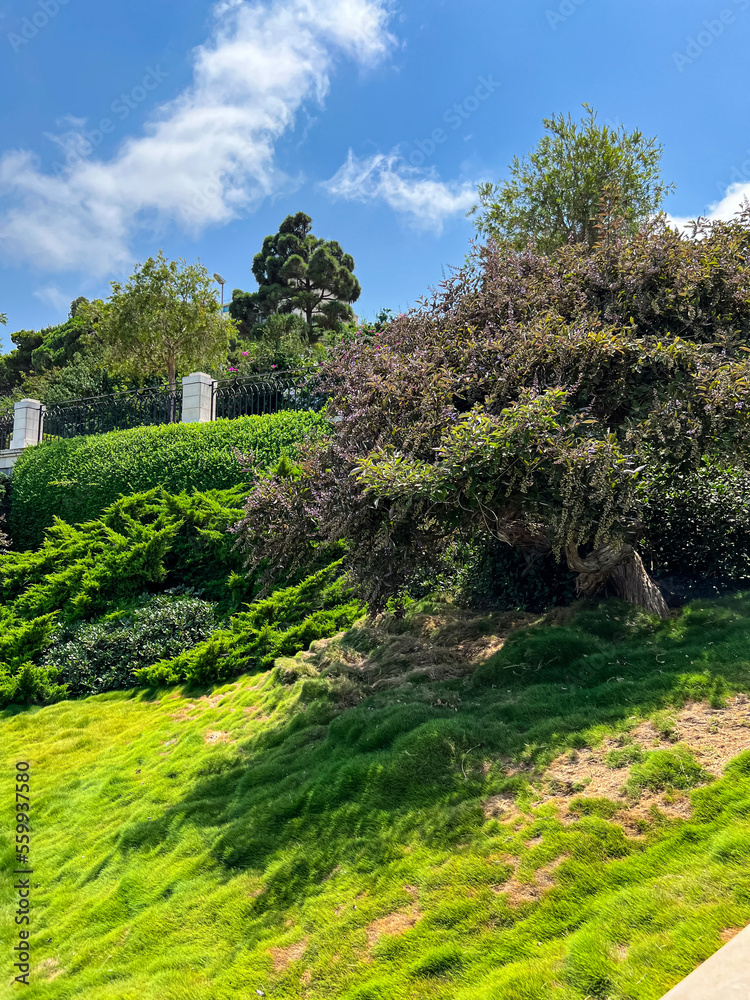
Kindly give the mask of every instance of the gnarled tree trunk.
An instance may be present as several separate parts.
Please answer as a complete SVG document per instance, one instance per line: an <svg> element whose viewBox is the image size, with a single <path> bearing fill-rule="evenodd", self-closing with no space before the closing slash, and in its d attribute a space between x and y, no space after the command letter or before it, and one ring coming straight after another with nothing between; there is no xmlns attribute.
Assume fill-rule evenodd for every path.
<svg viewBox="0 0 750 1000"><path fill-rule="evenodd" d="M597 593L607 581L611 582L617 594L628 602L662 618L669 617L669 609L660 590L648 573L640 556L631 546L626 544L618 548L606 544L585 558L581 558L576 546L571 545L566 548L566 557L569 568L579 574L576 584L579 593L590 595Z"/></svg>

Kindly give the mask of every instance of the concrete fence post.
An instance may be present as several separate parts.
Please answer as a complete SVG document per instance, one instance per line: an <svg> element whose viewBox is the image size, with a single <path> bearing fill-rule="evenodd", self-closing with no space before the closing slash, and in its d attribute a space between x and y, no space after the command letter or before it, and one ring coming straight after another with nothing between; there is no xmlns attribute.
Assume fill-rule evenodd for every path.
<svg viewBox="0 0 750 1000"><path fill-rule="evenodd" d="M214 380L206 373L199 372L183 377L182 422L186 423L201 422L208 422L212 420L212 409Z"/></svg>
<svg viewBox="0 0 750 1000"><path fill-rule="evenodd" d="M42 404L38 400L30 399L24 399L14 404L14 421L13 434L10 444L10 449L21 449L37 444L41 439L42 429L40 425Z"/></svg>

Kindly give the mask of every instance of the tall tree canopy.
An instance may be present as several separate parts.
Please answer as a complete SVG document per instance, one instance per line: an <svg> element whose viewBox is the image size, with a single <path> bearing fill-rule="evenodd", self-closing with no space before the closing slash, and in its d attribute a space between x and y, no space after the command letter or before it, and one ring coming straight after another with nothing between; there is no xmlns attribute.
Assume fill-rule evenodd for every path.
<svg viewBox="0 0 750 1000"><path fill-rule="evenodd" d="M662 148L654 138L647 138L638 130L629 132L622 126L614 128L598 123L596 113L585 104L585 113L580 123L561 114L542 121L546 132L533 151L522 159L513 158L508 179L495 184L487 182L478 187L479 203L468 213L477 215L476 225L481 234L509 242L520 250L530 241L544 252L569 242L594 244L601 215L620 219L632 233L659 209L664 197L672 188L662 180L660 167Z"/></svg>
<svg viewBox="0 0 750 1000"><path fill-rule="evenodd" d="M344 253L339 243L315 237L312 233L312 218L301 212L284 219L277 234L266 236L261 250L253 259L252 272L259 286L258 292L250 293L235 289L229 314L248 331L272 314L298 312L304 316L309 328L333 329L352 317L351 304L359 299L361 288L353 272L355 265L352 256Z"/></svg>
<svg viewBox="0 0 750 1000"><path fill-rule="evenodd" d="M113 362L122 372L142 376L164 374L171 389L175 389L177 369L189 369L222 360L227 351L229 335L233 327L221 314L212 278L203 264L188 264L185 260L169 261L160 250L157 256L138 266L125 284L116 281L111 283L112 293L106 303L99 302L80 309L88 314L95 313L97 331Z"/></svg>
<svg viewBox="0 0 750 1000"><path fill-rule="evenodd" d="M697 240L672 230L659 219L632 237L619 231L595 246L567 245L550 256L489 243L422 308L395 319L374 343L364 338L342 346L327 367L334 437L306 455L299 480L261 482L251 495L238 534L250 564L288 571L320 542L347 539L349 568L373 610L406 583L438 567L447 545L456 538L495 538L517 548L551 552L577 574L579 591L593 594L608 583L629 600L663 616L667 606L640 559L642 490L655 476L698 469L708 461L742 467L750 453L750 268L750 207L731 223L703 224Z"/></svg>

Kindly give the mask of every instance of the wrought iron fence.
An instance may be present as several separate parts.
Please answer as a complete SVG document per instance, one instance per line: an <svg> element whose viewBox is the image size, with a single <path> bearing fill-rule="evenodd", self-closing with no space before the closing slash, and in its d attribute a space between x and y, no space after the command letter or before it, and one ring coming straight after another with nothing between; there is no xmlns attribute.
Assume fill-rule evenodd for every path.
<svg viewBox="0 0 750 1000"><path fill-rule="evenodd" d="M223 418L233 419L241 416L266 414L286 410L320 410L325 403L326 395L320 388L320 377L314 369L258 374L214 382L212 419Z"/></svg>
<svg viewBox="0 0 750 1000"><path fill-rule="evenodd" d="M156 387L46 405L43 409L43 440L49 440L101 433L140 426L165 424L179 422L182 414L182 390L180 386L174 393L163 387Z"/></svg>
<svg viewBox="0 0 750 1000"><path fill-rule="evenodd" d="M0 450L9 450L14 428L14 412L12 410L4 413L0 413Z"/></svg>

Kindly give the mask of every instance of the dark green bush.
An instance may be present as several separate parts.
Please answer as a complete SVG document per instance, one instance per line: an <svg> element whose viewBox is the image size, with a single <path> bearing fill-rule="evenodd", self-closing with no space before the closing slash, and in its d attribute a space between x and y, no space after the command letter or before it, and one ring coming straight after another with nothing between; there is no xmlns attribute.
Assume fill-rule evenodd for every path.
<svg viewBox="0 0 750 1000"><path fill-rule="evenodd" d="M479 540L473 544L457 546L449 556L449 561L460 564L455 577L460 600L475 607L491 607L503 610L541 611L553 606L566 605L575 599L575 575L563 564L556 562L551 554L524 552L493 539Z"/></svg>
<svg viewBox="0 0 750 1000"><path fill-rule="evenodd" d="M119 613L101 621L62 627L40 664L57 672L73 696L133 687L135 683L135 671L164 658L173 657L205 640L217 626L215 608L211 603L195 598L160 595L129 612Z"/></svg>
<svg viewBox="0 0 750 1000"><path fill-rule="evenodd" d="M735 469L718 468L706 463L691 474L674 473L655 476L643 485L644 556L657 576L679 575L696 579L709 578L719 582L745 582L750 580L750 473Z"/></svg>
<svg viewBox="0 0 750 1000"><path fill-rule="evenodd" d="M285 452L293 459L303 438L325 434L327 425L323 417L315 413L287 411L265 416L222 420L204 424L180 424L146 427L44 443L23 453L14 470L10 528L15 547L25 549L41 544L44 530L57 516L74 525L96 518L120 496L141 492L160 485L171 493L230 489L247 481L234 450L253 454L260 471L273 467Z"/></svg>

